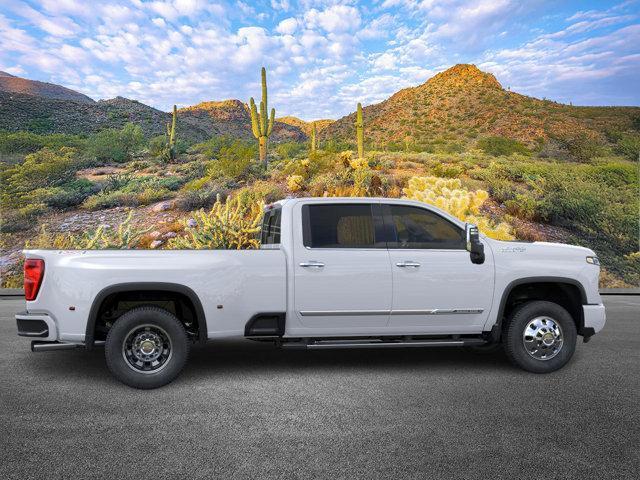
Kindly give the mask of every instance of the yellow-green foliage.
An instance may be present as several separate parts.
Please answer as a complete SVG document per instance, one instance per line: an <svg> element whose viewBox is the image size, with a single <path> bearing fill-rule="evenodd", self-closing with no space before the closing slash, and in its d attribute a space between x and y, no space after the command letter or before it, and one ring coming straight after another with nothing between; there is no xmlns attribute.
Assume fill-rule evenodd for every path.
<svg viewBox="0 0 640 480"><path fill-rule="evenodd" d="M304 187L304 177L300 175L292 175L287 178L287 185L288 189L292 192L297 192L303 189Z"/></svg>
<svg viewBox="0 0 640 480"><path fill-rule="evenodd" d="M186 236L176 237L170 240L167 246L171 249L254 249L260 247L256 235L260 228L260 223L262 216L262 206L259 202L249 206L244 206L235 198L229 198L224 204L219 197L210 211L200 210L192 213L192 220L196 223L191 227L189 219L185 223Z"/></svg>
<svg viewBox="0 0 640 480"><path fill-rule="evenodd" d="M26 242L25 248L32 249L38 248L80 250L95 249L126 249L135 248L138 244L142 236L151 229L139 229L132 226L131 221L134 213L131 210L126 219L115 228L110 228L105 225L101 225L94 230L80 235L66 234L53 234L47 231L46 225L42 226L38 235L32 240Z"/></svg>
<svg viewBox="0 0 640 480"><path fill-rule="evenodd" d="M482 232L492 238L503 240L509 240L514 238L511 232L511 227L505 223L494 224L488 219L480 215L480 208L490 195L483 190L470 191L462 187L462 182L458 179L449 179L430 176L424 177L412 177L408 182L407 187L402 190L405 197L434 205L443 210L466 222L476 224Z"/></svg>

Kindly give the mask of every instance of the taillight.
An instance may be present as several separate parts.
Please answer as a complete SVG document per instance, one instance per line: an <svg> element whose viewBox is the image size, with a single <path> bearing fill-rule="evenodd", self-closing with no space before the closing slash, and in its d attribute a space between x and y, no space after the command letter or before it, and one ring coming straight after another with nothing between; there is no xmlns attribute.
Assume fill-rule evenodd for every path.
<svg viewBox="0 0 640 480"><path fill-rule="evenodd" d="M24 286L25 298L27 301L31 301L35 299L38 293L44 274L45 265L43 259L26 259L24 265Z"/></svg>

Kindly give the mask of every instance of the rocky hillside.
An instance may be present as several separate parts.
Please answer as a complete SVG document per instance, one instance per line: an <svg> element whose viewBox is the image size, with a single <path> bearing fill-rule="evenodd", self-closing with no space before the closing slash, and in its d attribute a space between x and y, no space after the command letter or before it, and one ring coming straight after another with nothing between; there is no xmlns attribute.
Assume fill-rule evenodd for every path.
<svg viewBox="0 0 640 480"><path fill-rule="evenodd" d="M239 100L232 100L203 102L193 106L183 108L178 110L179 118L188 120L190 124L196 125L200 129L207 131L209 136L214 134L231 136L248 140L253 138L251 127L250 113L247 105ZM300 127L276 120L271 139L276 142L289 141L303 141L306 137L304 130Z"/></svg>
<svg viewBox="0 0 640 480"><path fill-rule="evenodd" d="M83 94L59 85L22 78L11 75L5 72L0 71L0 92L11 94L24 94L33 95L44 98L59 100L65 100L89 104L94 103L94 100Z"/></svg>
<svg viewBox="0 0 640 480"><path fill-rule="evenodd" d="M305 121L294 116L283 116L275 120L298 128L302 130L306 135L310 135L313 122L315 123L317 132L321 131L335 121L330 119L325 119L315 120L311 122Z"/></svg>
<svg viewBox="0 0 640 480"><path fill-rule="evenodd" d="M16 131L25 130L40 133L90 134L108 128L120 128L129 121L140 126L147 137L164 134L166 123L170 121L170 114L136 101L121 97L97 102L82 94L61 86L19 78L0 71L0 130ZM252 139L250 116L247 105L238 100L204 102L197 105L180 109L177 127L179 137L192 143L203 141L214 135L225 135L246 139ZM297 126L277 121L271 139L276 142L294 140L301 141L307 139L304 130Z"/></svg>
<svg viewBox="0 0 640 480"><path fill-rule="evenodd" d="M139 125L147 137L163 134L165 130L165 124L170 121L171 115L138 102L121 97L90 103L48 98L27 94L0 92L0 130L18 131L25 130L41 133L89 134L108 128L120 128L129 121ZM207 132L186 120L178 124L179 136L196 142L209 138Z"/></svg>
<svg viewBox="0 0 640 480"><path fill-rule="evenodd" d="M475 65L459 64L433 77L421 85L399 91L383 102L365 107L363 111L366 141L376 145L383 145L393 142L412 142L424 144L440 140L453 140L470 143L480 136L503 136L518 140L530 146L553 137L558 138L580 134L603 140L605 129L629 130L640 117L640 107L575 107L525 96L504 89L493 75L480 71ZM321 132L321 138L333 138L354 142L355 112L336 121Z"/></svg>

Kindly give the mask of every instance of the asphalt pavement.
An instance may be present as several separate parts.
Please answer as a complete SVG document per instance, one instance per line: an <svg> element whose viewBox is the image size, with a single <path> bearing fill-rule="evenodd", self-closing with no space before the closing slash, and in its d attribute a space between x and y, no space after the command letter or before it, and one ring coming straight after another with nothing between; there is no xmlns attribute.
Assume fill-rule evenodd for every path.
<svg viewBox="0 0 640 480"><path fill-rule="evenodd" d="M28 340L17 337L13 314L23 308L23 299L0 299L0 479L51 478L129 478L144 479L183 478L316 478L349 479L359 478L570 479L637 478L640 467L640 296L607 296L606 300L608 320L605 330L584 345L581 340L570 364L554 374L536 375L512 367L503 355L480 356L458 349L287 351L249 341L215 342L195 348L184 372L174 383L154 391L139 391L120 384L109 375L101 349L31 353Z"/></svg>

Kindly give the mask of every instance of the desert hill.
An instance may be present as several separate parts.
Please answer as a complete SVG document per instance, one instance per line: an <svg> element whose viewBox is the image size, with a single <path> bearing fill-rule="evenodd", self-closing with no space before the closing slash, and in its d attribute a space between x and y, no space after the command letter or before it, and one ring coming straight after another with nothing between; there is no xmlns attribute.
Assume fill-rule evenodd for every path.
<svg viewBox="0 0 640 480"><path fill-rule="evenodd" d="M321 131L334 122L334 120L328 119L322 119L316 120L309 122L305 121L294 116L285 116L283 117L276 118L276 122L277 121L296 127L302 130L308 136L311 132L312 124L315 123L317 132Z"/></svg>
<svg viewBox="0 0 640 480"><path fill-rule="evenodd" d="M0 92L12 94L23 94L34 95L45 98L60 100L69 100L82 103L94 103L94 100L83 94L59 85L17 77L0 71Z"/></svg>
<svg viewBox="0 0 640 480"><path fill-rule="evenodd" d="M458 64L436 75L421 85L399 91L383 102L364 107L365 140L375 145L383 145L392 142L411 142L419 144L427 144L434 141L453 140L469 143L482 136L503 136L518 140L530 146L547 140L580 134L603 140L606 129L629 130L640 115L640 107L576 107L526 96L504 89L492 74L483 72L473 65ZM333 138L353 142L355 113L351 113L328 126L320 135L323 139Z"/></svg>
<svg viewBox="0 0 640 480"><path fill-rule="evenodd" d="M209 136L214 134L231 136L248 140L253 138L249 108L246 104L236 99L231 100L202 102L196 105L178 109L178 118L185 119L191 124L200 129L207 131ZM303 141L306 137L304 131L297 126L276 120L274 126L271 140L276 142L287 141Z"/></svg>
<svg viewBox="0 0 640 480"><path fill-rule="evenodd" d="M15 77L5 72L0 72L0 130L16 131L25 130L41 133L89 134L108 128L120 128L129 121L140 126L147 137L164 134L166 123L170 121L171 115L137 101L121 97L105 100L95 101L85 95L62 86ZM192 142L204 141L214 135L225 135L245 139L252 139L250 116L247 105L237 99L205 102L179 110L179 120L177 126L179 138ZM294 125L276 121L271 139L276 142L293 140L302 141L307 138L302 129Z"/></svg>

